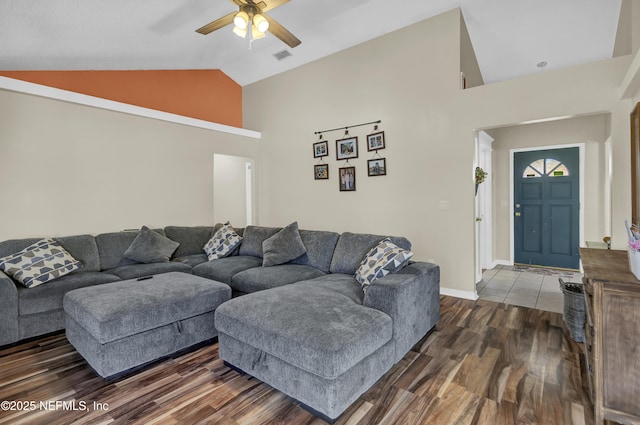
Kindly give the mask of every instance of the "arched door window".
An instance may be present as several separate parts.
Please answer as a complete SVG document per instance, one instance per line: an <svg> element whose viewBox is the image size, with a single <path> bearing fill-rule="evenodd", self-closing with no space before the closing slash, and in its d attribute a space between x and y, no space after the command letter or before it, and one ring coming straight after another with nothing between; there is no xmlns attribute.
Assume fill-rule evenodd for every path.
<svg viewBox="0 0 640 425"><path fill-rule="evenodd" d="M538 159L529 164L525 169L522 176L524 178L539 178L544 176L553 177L569 176L570 174L568 167L556 159L548 158L546 159Z"/></svg>

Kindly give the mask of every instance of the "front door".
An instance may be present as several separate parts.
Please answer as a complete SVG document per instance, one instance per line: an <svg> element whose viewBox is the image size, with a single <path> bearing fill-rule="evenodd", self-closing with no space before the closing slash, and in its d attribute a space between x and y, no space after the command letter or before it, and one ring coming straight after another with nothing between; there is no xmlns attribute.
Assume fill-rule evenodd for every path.
<svg viewBox="0 0 640 425"><path fill-rule="evenodd" d="M514 153L514 263L574 269L579 269L579 147L521 152Z"/></svg>

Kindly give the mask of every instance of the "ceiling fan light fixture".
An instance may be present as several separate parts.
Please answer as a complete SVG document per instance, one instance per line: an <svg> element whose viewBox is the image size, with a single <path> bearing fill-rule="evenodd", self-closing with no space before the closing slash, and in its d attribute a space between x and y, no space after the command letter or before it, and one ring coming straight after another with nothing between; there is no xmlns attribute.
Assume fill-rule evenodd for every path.
<svg viewBox="0 0 640 425"><path fill-rule="evenodd" d="M259 31L259 28L258 30L254 24L252 27L252 39L255 40L265 37L265 32Z"/></svg>
<svg viewBox="0 0 640 425"><path fill-rule="evenodd" d="M258 31L262 33L264 33L268 30L269 26L269 22L267 20L264 16L260 14L256 14L253 18L253 24Z"/></svg>
<svg viewBox="0 0 640 425"><path fill-rule="evenodd" d="M249 16L246 12L242 11L241 11L236 14L234 18L234 22L235 26L241 30L245 30L248 28L249 24Z"/></svg>
<svg viewBox="0 0 640 425"><path fill-rule="evenodd" d="M235 34L242 38L245 38L247 34L247 28L242 29L237 26L234 26L233 31Z"/></svg>

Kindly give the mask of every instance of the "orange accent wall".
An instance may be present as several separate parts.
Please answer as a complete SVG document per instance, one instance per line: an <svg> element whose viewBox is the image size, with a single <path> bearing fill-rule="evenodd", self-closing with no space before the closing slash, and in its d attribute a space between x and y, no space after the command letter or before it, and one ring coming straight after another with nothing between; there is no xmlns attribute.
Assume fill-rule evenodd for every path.
<svg viewBox="0 0 640 425"><path fill-rule="evenodd" d="M227 125L242 128L242 87L220 70L133 70L129 71L0 71L0 76L12 78L84 94L147 108Z"/></svg>

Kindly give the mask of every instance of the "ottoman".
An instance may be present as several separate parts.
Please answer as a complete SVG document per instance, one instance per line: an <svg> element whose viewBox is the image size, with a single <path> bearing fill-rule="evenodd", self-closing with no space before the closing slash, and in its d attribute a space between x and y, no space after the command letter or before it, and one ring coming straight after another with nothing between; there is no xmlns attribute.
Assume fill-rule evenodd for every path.
<svg viewBox="0 0 640 425"><path fill-rule="evenodd" d="M66 319L66 337L101 377L109 377L218 336L214 325L214 310L231 297L231 288L225 284L186 273L170 272L140 279L134 279L72 290L65 295L63 302Z"/></svg>

